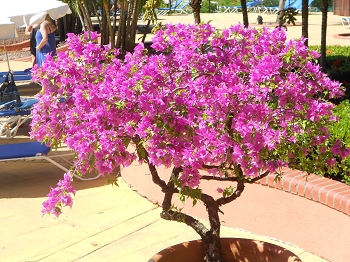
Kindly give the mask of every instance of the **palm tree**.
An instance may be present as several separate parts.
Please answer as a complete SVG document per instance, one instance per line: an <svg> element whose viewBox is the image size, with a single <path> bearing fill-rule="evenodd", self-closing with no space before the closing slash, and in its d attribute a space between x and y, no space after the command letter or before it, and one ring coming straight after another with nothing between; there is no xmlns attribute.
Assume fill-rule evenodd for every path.
<svg viewBox="0 0 350 262"><path fill-rule="evenodd" d="M202 0L192 0L190 4L190 5L192 8L192 10L194 18L194 22L198 24L201 22L200 16L200 12Z"/></svg>
<svg viewBox="0 0 350 262"><path fill-rule="evenodd" d="M80 8L80 10L84 18L84 23L86 26L88 31L93 31L92 21L91 20L90 13L88 9L88 4L87 0L79 0L77 1Z"/></svg>
<svg viewBox="0 0 350 262"><path fill-rule="evenodd" d="M243 23L245 27L248 27L249 23L248 17L248 13L246 4L246 0L241 0L241 5L243 17Z"/></svg>
<svg viewBox="0 0 350 262"><path fill-rule="evenodd" d="M306 39L305 41L305 45L308 46L308 12L309 0L302 0L302 36Z"/></svg>
<svg viewBox="0 0 350 262"><path fill-rule="evenodd" d="M285 10L285 6L286 0L280 0L279 2L279 6L278 19L277 17L278 21L278 26L281 27L283 26L284 22Z"/></svg>
<svg viewBox="0 0 350 262"><path fill-rule="evenodd" d="M323 70L325 70L326 60L326 43L327 25L327 18L328 4L328 0L322 0L322 5L321 10L322 14L321 33L321 50L320 65Z"/></svg>
<svg viewBox="0 0 350 262"><path fill-rule="evenodd" d="M67 3L69 6L72 12L72 14L68 14L65 16L61 18L59 18L57 22L58 26L58 30L60 37L60 41L65 41L67 33L71 33L72 32L76 33L80 33L84 26L83 18L81 15L79 4L77 0L62 0L62 2Z"/></svg>

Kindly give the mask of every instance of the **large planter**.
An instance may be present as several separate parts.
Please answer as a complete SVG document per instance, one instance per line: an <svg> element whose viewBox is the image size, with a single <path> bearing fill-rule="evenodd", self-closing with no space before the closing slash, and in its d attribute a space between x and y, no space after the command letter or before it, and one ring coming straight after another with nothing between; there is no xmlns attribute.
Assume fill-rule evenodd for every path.
<svg viewBox="0 0 350 262"><path fill-rule="evenodd" d="M254 240L238 238L222 238L221 242L224 259L228 262L248 261L255 262L301 262L300 258L287 249L270 243ZM183 243L164 249L152 257L148 262L202 262L204 258L204 249L201 240L192 241Z"/></svg>

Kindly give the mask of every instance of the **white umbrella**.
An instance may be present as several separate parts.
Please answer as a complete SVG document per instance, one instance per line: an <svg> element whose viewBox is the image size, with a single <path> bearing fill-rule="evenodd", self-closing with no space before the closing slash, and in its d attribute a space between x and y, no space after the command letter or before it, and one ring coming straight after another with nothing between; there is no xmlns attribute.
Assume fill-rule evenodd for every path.
<svg viewBox="0 0 350 262"><path fill-rule="evenodd" d="M12 22L14 22L16 27L22 27L39 23L44 21L46 14L49 14L52 19L56 20L72 12L67 4L56 0L12 0L1 3L0 17L5 17L10 18Z"/></svg>
<svg viewBox="0 0 350 262"><path fill-rule="evenodd" d="M16 34L15 28L23 27L34 24L44 22L46 14L49 14L52 19L56 20L72 12L67 4L56 0L9 0L7 1L1 0L0 19L0 39L3 40L15 38ZM5 42L4 40L4 47L6 55L9 71L10 69Z"/></svg>

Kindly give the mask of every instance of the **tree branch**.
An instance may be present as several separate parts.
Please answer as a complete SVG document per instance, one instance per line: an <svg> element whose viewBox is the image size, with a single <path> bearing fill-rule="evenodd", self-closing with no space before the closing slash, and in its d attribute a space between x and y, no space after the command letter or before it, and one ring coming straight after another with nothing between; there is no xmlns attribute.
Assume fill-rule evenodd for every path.
<svg viewBox="0 0 350 262"><path fill-rule="evenodd" d="M233 194L231 196L227 197L223 197L216 200L217 205L220 206L231 202L239 197L241 197L240 196L244 190L245 186L245 183L247 183L251 184L261 179L262 178L267 176L267 175L271 172L267 171L260 175L254 178L250 178L248 179L243 176L243 173L241 169L242 176L238 177L236 177L237 179L237 187Z"/></svg>
<svg viewBox="0 0 350 262"><path fill-rule="evenodd" d="M160 215L162 219L169 220L184 223L192 228L199 234L202 239L208 234L209 230L200 222L196 219L189 215L185 214L181 212L169 210L167 211L163 210Z"/></svg>
<svg viewBox="0 0 350 262"><path fill-rule="evenodd" d="M237 177L225 177L211 176L205 175L200 177L201 180L208 180L223 181L230 181L235 182L239 180L239 178Z"/></svg>
<svg viewBox="0 0 350 262"><path fill-rule="evenodd" d="M152 177L152 181L160 187L164 193L171 191L173 193L177 193L178 191L173 186L172 191L165 182L165 181L160 178L157 171L156 167L149 161L149 155L147 151L143 145L140 145L141 140L138 136L132 139L132 140L135 144L137 153L140 159L143 159L148 165ZM143 156L142 154L141 152L143 152Z"/></svg>
<svg viewBox="0 0 350 262"><path fill-rule="evenodd" d="M254 178L249 179L248 181L248 179L244 182L251 184L265 177L271 173L269 171L265 171L264 173Z"/></svg>

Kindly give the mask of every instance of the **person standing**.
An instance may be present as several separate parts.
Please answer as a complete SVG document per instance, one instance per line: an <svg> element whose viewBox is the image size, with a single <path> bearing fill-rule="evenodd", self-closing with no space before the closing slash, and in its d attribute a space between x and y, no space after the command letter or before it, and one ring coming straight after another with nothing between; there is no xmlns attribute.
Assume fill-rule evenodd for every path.
<svg viewBox="0 0 350 262"><path fill-rule="evenodd" d="M51 54L49 55L54 56L56 55L56 47L55 32L57 28L54 22L48 14L47 14L44 21L40 24L40 28L36 33L36 62L39 67L41 67L43 62L47 59L46 58L47 54Z"/></svg>
<svg viewBox="0 0 350 262"><path fill-rule="evenodd" d="M36 63L36 32L39 28L39 24L33 24L35 25L30 25L26 27L25 32L25 34L30 36L30 51L31 55L32 67L33 68Z"/></svg>

